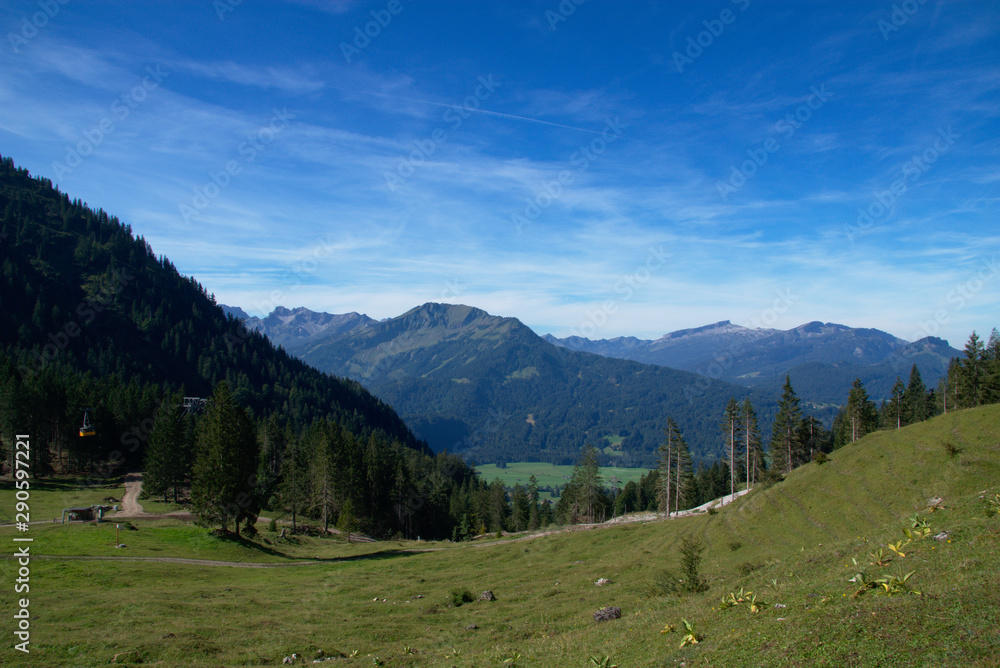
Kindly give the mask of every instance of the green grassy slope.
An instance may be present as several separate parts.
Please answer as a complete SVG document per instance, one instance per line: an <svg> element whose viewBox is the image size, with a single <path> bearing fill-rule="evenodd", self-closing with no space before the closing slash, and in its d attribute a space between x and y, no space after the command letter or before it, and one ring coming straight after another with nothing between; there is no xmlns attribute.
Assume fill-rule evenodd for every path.
<svg viewBox="0 0 1000 668"><path fill-rule="evenodd" d="M949 414L896 432L880 432L834 453L827 465L808 464L769 489L757 490L715 514L480 544L386 544L360 546L321 540L283 550L293 557L341 560L292 568L240 569L171 564L37 560L32 561L33 664L100 666L122 651L159 665L274 665L293 652L341 654L336 666L587 666L592 655L622 666L996 666L1000 651L1000 515L988 503L1000 489L1000 405ZM678 566L677 546L683 536L698 536L706 545L701 568L710 590L680 597L657 593L651 586L664 569ZM924 595L880 596L873 590L853 598L857 585L847 580L861 569L870 577L915 571L909 582ZM884 566L873 566L871 552L901 538L915 512L928 520L932 534L947 530L948 539L921 538ZM719 598L744 586L767 604L755 615L743 604L721 611ZM493 591L499 600L448 607L449 591ZM681 631L660 634L666 623L679 627L683 617L704 637L698 645L680 648ZM622 619L596 624L592 613L605 605L621 606ZM258 548L219 549L229 559L251 561ZM12 585L0 587L0 612L13 609ZM6 642L0 649L0 662L11 665L21 659ZM181 532L161 544L186 555L204 550L181 549ZM925 502L931 496L941 496L945 508L929 513ZM0 581L13 582L12 565L0 561ZM46 534L40 533L32 549L45 554ZM11 529L0 529L0 544L10 544ZM593 584L601 576L612 581L601 588Z"/></svg>

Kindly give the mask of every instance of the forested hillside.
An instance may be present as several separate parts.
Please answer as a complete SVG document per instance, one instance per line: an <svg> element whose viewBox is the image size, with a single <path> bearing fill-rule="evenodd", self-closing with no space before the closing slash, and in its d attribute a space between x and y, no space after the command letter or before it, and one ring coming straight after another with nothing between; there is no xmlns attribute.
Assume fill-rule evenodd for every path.
<svg viewBox="0 0 1000 668"><path fill-rule="evenodd" d="M355 382L318 372L226 316L196 280L182 276L165 256L156 257L148 243L118 219L59 192L47 179L33 178L6 157L0 160L0 251L3 277L0 310L0 441L7 464L15 432L33 435L32 476L42 476L54 471L115 475L143 466L156 421L184 396L207 397L225 380L235 403L245 409L261 434L259 446L269 443L265 422L284 437L280 444L294 443L303 429L319 420L334 424L360 446L352 451L351 468L368 472L353 491L364 528L383 533L399 530L405 520L419 529L420 521L403 515L400 498L420 489L421 503L408 514L435 518L437 532L448 533L447 496L451 483L461 484L471 473L459 459L434 458L390 407ZM285 452L272 446L261 451L261 494L277 494ZM189 481L196 443L190 433L170 444L170 450L187 450L177 484ZM423 492L432 470L444 471L434 482L435 499ZM80 436L83 420L92 424L94 435ZM390 495L384 482L390 481L397 491Z"/></svg>

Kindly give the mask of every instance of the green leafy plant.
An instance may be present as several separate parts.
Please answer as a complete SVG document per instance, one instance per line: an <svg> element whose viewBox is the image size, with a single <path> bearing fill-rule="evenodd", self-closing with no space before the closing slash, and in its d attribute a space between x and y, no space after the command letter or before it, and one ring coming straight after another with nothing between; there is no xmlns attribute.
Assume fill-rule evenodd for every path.
<svg viewBox="0 0 1000 668"><path fill-rule="evenodd" d="M884 566L888 564L891 560L888 552L881 548L869 553L873 560L873 565Z"/></svg>
<svg viewBox="0 0 1000 668"><path fill-rule="evenodd" d="M750 612L755 614L760 612L767 605L764 601L759 601L756 594L750 594L748 601L750 605L749 606Z"/></svg>
<svg viewBox="0 0 1000 668"><path fill-rule="evenodd" d="M600 656L595 655L590 657L590 665L595 666L599 668L618 668L617 664L612 664L610 657L606 655Z"/></svg>
<svg viewBox="0 0 1000 668"><path fill-rule="evenodd" d="M1000 514L1000 494L995 494L993 499L989 499L988 502L989 506L999 514Z"/></svg>
<svg viewBox="0 0 1000 668"><path fill-rule="evenodd" d="M868 590L876 588L880 584L875 580L870 578L864 571L857 572L850 581L857 585L856 591L852 594L852 598L856 598L862 595Z"/></svg>
<svg viewBox="0 0 1000 668"><path fill-rule="evenodd" d="M722 597L720 603L720 610L722 610L734 607L748 600L752 596L752 592L746 592L742 586L738 592L730 592Z"/></svg>
<svg viewBox="0 0 1000 668"><path fill-rule="evenodd" d="M661 631L660 633L663 634L670 633L676 630L676 626L672 624L667 623Z"/></svg>
<svg viewBox="0 0 1000 668"><path fill-rule="evenodd" d="M916 529L912 529L905 527L903 529L904 535L906 535L909 541L918 540L931 534L931 530L929 527L925 527Z"/></svg>
<svg viewBox="0 0 1000 668"><path fill-rule="evenodd" d="M688 645L698 644L704 637L696 632L693 624L685 619L681 619L682 623L685 629L686 633L683 637L679 647L682 648Z"/></svg>
<svg viewBox="0 0 1000 668"><path fill-rule="evenodd" d="M904 527L903 531L909 540L917 540L930 535L931 529L928 521L918 514L914 514L910 519L911 527Z"/></svg>
<svg viewBox="0 0 1000 668"><path fill-rule="evenodd" d="M888 546L891 551L899 558L905 558L906 554L903 550L904 547L908 545L911 541L910 540L904 541L900 540L895 543L889 543Z"/></svg>
<svg viewBox="0 0 1000 668"><path fill-rule="evenodd" d="M878 592L889 596L910 593L921 596L921 592L913 589L909 582L910 578L914 575L915 571L911 571L903 575L891 575L885 576L876 580L877 585L883 588Z"/></svg>
<svg viewBox="0 0 1000 668"><path fill-rule="evenodd" d="M509 666L512 668L516 668L518 662L521 658L521 654L514 651L510 651L506 656L502 658L501 665L505 666Z"/></svg>

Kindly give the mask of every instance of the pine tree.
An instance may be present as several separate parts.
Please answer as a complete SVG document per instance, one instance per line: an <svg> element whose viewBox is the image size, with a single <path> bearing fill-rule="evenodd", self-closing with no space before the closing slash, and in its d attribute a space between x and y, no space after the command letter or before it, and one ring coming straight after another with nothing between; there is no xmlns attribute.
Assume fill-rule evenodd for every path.
<svg viewBox="0 0 1000 668"><path fill-rule="evenodd" d="M489 527L489 531L500 534L506 527L509 509L505 486L502 480L497 476L492 483L487 487L486 494L488 507Z"/></svg>
<svg viewBox="0 0 1000 668"><path fill-rule="evenodd" d="M985 373L984 354L984 346L974 330L965 347L965 357L959 361L959 375L958 394L959 402L962 407L973 407L981 405L983 398L983 389Z"/></svg>
<svg viewBox="0 0 1000 668"><path fill-rule="evenodd" d="M885 416L887 426L893 426L893 428L898 429L905 425L905 412L904 399L905 387L901 379L898 376L891 390L891 398L887 405L887 410Z"/></svg>
<svg viewBox="0 0 1000 668"><path fill-rule="evenodd" d="M744 401L741 407L741 417L744 451L744 461L746 468L746 488L750 489L763 474L764 466L764 459L761 447L761 441L756 414L752 402L748 396Z"/></svg>
<svg viewBox="0 0 1000 668"><path fill-rule="evenodd" d="M217 385L205 415L199 422L197 436L197 452L192 483L192 499L195 510L203 522L219 523L225 531L232 520L235 524L235 533L239 536L239 523L245 521L249 525L255 521L260 507L255 493L256 465L259 452L255 426L245 410L236 403L225 380Z"/></svg>
<svg viewBox="0 0 1000 668"><path fill-rule="evenodd" d="M677 442L680 437L679 429L673 419L668 417L666 427L664 431L664 441L659 448L659 482L657 486L656 499L660 511L670 514L671 488L677 455Z"/></svg>
<svg viewBox="0 0 1000 668"><path fill-rule="evenodd" d="M730 476L730 495L735 495L735 482L737 473L737 443L741 435L740 406L735 398L731 397L725 408L721 428L726 439Z"/></svg>
<svg viewBox="0 0 1000 668"><path fill-rule="evenodd" d="M876 410L873 402L869 399L863 384L860 379L856 377L849 392L846 410L847 418L851 436L851 442L855 442L866 434L875 430L877 422Z"/></svg>
<svg viewBox="0 0 1000 668"><path fill-rule="evenodd" d="M270 415L261 429L262 448L258 468L259 493L262 500L268 503L277 490L280 479L281 467L286 446L293 438L289 427L283 428L276 413Z"/></svg>
<svg viewBox="0 0 1000 668"><path fill-rule="evenodd" d="M146 447L143 486L152 495L162 494L166 502L168 490L173 490L174 501L178 502L178 488L186 476L185 427L183 419L182 394L166 397L156 414Z"/></svg>
<svg viewBox="0 0 1000 668"><path fill-rule="evenodd" d="M528 530L537 530L540 526L539 494L537 480L533 473L529 479L527 491L529 507Z"/></svg>
<svg viewBox="0 0 1000 668"><path fill-rule="evenodd" d="M983 353L984 366L983 399L985 403L1000 403L1000 333L997 328L993 328Z"/></svg>
<svg viewBox="0 0 1000 668"><path fill-rule="evenodd" d="M822 422L812 415L806 415L802 419L798 428L798 435L799 441L802 447L803 456L811 460L815 457L816 453L823 452L828 448L828 441L829 435L823 427Z"/></svg>
<svg viewBox="0 0 1000 668"><path fill-rule="evenodd" d="M902 399L904 420L904 424L913 424L925 420L929 415L927 399L927 390L923 382L917 365L914 363L911 368L909 379Z"/></svg>
<svg viewBox="0 0 1000 668"><path fill-rule="evenodd" d="M530 509L530 504L528 495L523 485L517 483L511 493L510 528L516 532L521 532L528 528Z"/></svg>
<svg viewBox="0 0 1000 668"><path fill-rule="evenodd" d="M678 431L675 443L676 449L673 490L674 504L674 514L678 513L682 506L686 508L692 506L690 502L693 494L693 466L691 456L682 434Z"/></svg>
<svg viewBox="0 0 1000 668"><path fill-rule="evenodd" d="M615 498L615 514L620 516L639 509L638 486L635 481L629 481L624 487L623 491Z"/></svg>
<svg viewBox="0 0 1000 668"><path fill-rule="evenodd" d="M778 405L778 412L772 426L772 434L770 446L773 467L777 472L788 473L795 467L802 463L801 458L801 445L798 438L797 428L801 418L801 411L799 407L799 400L792 387L789 374L786 379L782 389L782 395Z"/></svg>
<svg viewBox="0 0 1000 668"><path fill-rule="evenodd" d="M278 487L278 495L281 506L291 513L293 534L297 529L298 517L306 509L308 500L308 462L307 451L299 436L290 440L284 450L281 466L281 481Z"/></svg>
<svg viewBox="0 0 1000 668"><path fill-rule="evenodd" d="M358 523L354 510L353 502L348 498L340 509L337 522L337 528L342 534L346 536L348 543L352 542L352 533L356 531Z"/></svg>
<svg viewBox="0 0 1000 668"><path fill-rule="evenodd" d="M339 505L336 490L337 471L335 454L339 448L335 431L324 418L312 425L308 432L310 441L309 452L309 485L310 491L308 507L313 515L317 515L322 519L324 531L328 531L331 517L336 514Z"/></svg>
<svg viewBox="0 0 1000 668"><path fill-rule="evenodd" d="M567 501L566 508L574 519L584 519L588 524L596 521L598 511L604 512L604 500L602 490L602 481L599 469L599 457L597 449L591 444L587 444L582 450L580 459L574 469L569 483L563 491L563 496L560 500L560 505Z"/></svg>

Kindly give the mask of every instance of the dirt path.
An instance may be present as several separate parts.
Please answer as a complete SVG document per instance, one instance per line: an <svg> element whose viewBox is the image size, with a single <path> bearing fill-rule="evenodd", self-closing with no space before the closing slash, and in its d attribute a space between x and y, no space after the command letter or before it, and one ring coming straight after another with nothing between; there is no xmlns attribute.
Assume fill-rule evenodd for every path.
<svg viewBox="0 0 1000 668"><path fill-rule="evenodd" d="M178 511L161 514L154 514L145 512L143 507L138 501L142 488L142 472L125 474L125 493L122 499L121 508L119 512L107 515L108 519L140 518L145 519L168 518L187 520L193 519L193 515L187 511Z"/></svg>
<svg viewBox="0 0 1000 668"><path fill-rule="evenodd" d="M130 473L125 476L125 493L122 499L121 510L113 515L116 517L136 517L143 514L143 506L138 501L142 486L142 473Z"/></svg>

